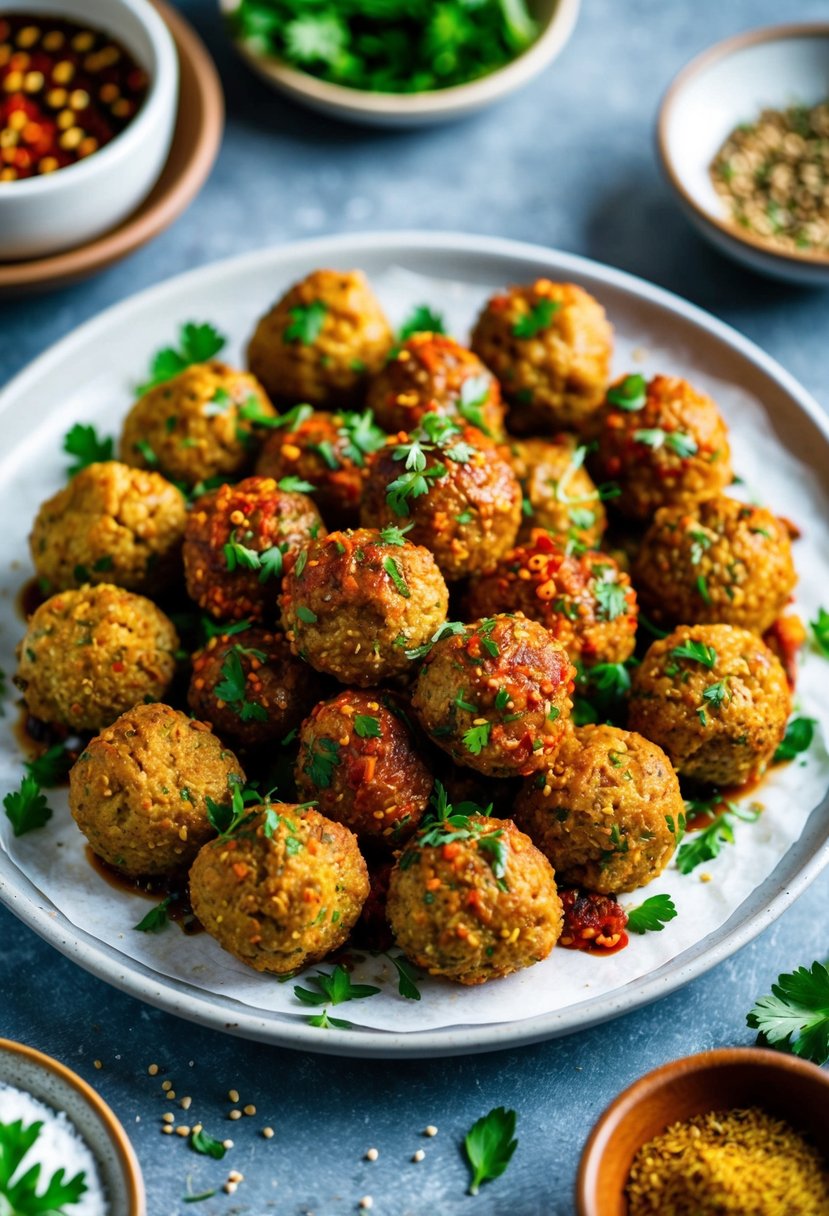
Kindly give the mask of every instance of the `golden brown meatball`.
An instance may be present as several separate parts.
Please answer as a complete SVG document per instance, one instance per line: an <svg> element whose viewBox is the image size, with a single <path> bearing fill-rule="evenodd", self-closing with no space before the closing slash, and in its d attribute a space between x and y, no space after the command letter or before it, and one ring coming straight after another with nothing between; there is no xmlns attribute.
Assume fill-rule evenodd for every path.
<svg viewBox="0 0 829 1216"><path fill-rule="evenodd" d="M475 354L447 336L428 332L421 332L413 335L400 346L369 384L367 402L380 425L390 432L413 431L426 414L433 413L459 417L494 439L503 435L504 409L498 382Z"/></svg>
<svg viewBox="0 0 829 1216"><path fill-rule="evenodd" d="M594 464L598 477L615 481L621 490L613 505L633 519L648 520L657 508L671 504L688 506L719 494L733 479L727 428L714 401L678 377L656 376L647 384L642 376L634 375L617 382L610 390L599 421L598 449Z"/></svg>
<svg viewBox="0 0 829 1216"><path fill-rule="evenodd" d="M508 428L516 434L554 433L563 428L585 431L601 403L609 376L614 334L601 304L579 286L540 279L530 286L515 287L490 299L476 322L472 337L472 348L498 378L509 405Z"/></svg>
<svg viewBox="0 0 829 1216"><path fill-rule="evenodd" d="M67 486L40 506L30 537L30 549L37 574L51 590L62 591L88 583L109 583L145 593L163 589L180 570L182 540L186 518L186 502L178 489L155 472L141 470L114 461L90 464L73 477Z"/></svg>
<svg viewBox="0 0 829 1216"><path fill-rule="evenodd" d="M570 884L603 894L630 891L649 883L661 873L674 853L685 806L674 769L664 751L641 735L606 725L588 725L569 732L547 770L527 779L514 807L515 822L553 863L560 883Z"/></svg>
<svg viewBox="0 0 829 1216"><path fill-rule="evenodd" d="M292 654L284 634L263 628L249 628L233 634L212 637L204 648L193 656L188 704L197 717L210 722L222 738L244 747L255 748L268 743L280 743L289 732L295 730L322 694L322 685L316 672Z"/></svg>
<svg viewBox="0 0 829 1216"><path fill-rule="evenodd" d="M367 456L386 444L386 435L373 422L371 413L344 412L333 414L301 406L294 414L295 422L269 434L256 465L257 474L279 480L286 476L296 476L314 488L307 491L317 504L327 522L342 526L356 525L363 486L363 471Z"/></svg>
<svg viewBox="0 0 829 1216"><path fill-rule="evenodd" d="M523 441L513 440L505 450L522 487L523 510L517 543L527 542L534 528L542 528L565 541L591 548L598 547L605 530L607 521L601 490L596 487L584 465L585 447L577 444L573 436L561 435L552 440L532 438Z"/></svg>
<svg viewBox="0 0 829 1216"><path fill-rule="evenodd" d="M368 378L380 369L393 343L393 332L364 275L358 271L345 272L322 269L313 272L294 286L260 319L248 347L248 361L251 371L259 378L275 401L290 406L303 401L324 409L361 407Z"/></svg>
<svg viewBox="0 0 829 1216"><path fill-rule="evenodd" d="M539 624L518 613L513 616L499 615L464 626L436 640L426 657L412 696L412 706L429 737L458 763L494 777L525 775L542 769L561 742L572 704L570 699L575 671L563 647Z"/></svg>
<svg viewBox="0 0 829 1216"><path fill-rule="evenodd" d="M140 702L162 700L173 678L179 637L167 616L148 599L106 583L58 593L44 602L32 616L19 649L19 664L15 682L22 689L29 714L41 720L65 725L76 730L97 731L111 724L118 716Z"/></svg>
<svg viewBox="0 0 829 1216"><path fill-rule="evenodd" d="M304 800L315 801L321 812L351 828L360 839L395 844L412 835L424 813L434 784L432 775L417 750L411 730L398 715L394 701L378 691L345 690L332 699L318 704L302 726L295 774L297 791Z"/></svg>
<svg viewBox="0 0 829 1216"><path fill-rule="evenodd" d="M472 582L466 598L466 613L469 620L517 610L543 625L566 650L571 660L586 667L602 663L622 663L633 654L638 617L636 595L628 577L607 554L593 551L570 557L544 530L536 529L529 544L513 549L495 567Z"/></svg>
<svg viewBox="0 0 829 1216"><path fill-rule="evenodd" d="M367 869L354 836L348 829L314 811L289 804L274 803L251 809L257 815L242 833L204 845L190 871L191 906L200 922L225 950L257 971L288 975L306 964L320 960L343 944L356 922L369 891Z"/></svg>
<svg viewBox="0 0 829 1216"><path fill-rule="evenodd" d="M466 819L465 836L457 839L458 831L431 824L409 843L392 872L386 909L397 944L414 964L431 973L469 986L509 974L547 958L562 930L562 909L551 864L512 822L473 815Z"/></svg>
<svg viewBox="0 0 829 1216"><path fill-rule="evenodd" d="M787 605L797 578L792 558L789 532L784 523L765 508L744 504L723 495L690 507L675 506L660 508L642 543L632 573L647 613L656 623L723 623L737 625L762 633L771 626Z"/></svg>
<svg viewBox="0 0 829 1216"><path fill-rule="evenodd" d="M514 544L521 518L521 490L513 471L492 442L476 429L430 413L412 435L401 435L371 457L361 507L361 524L378 528L406 524L408 538L429 548L447 581L457 580L487 567Z"/></svg>
<svg viewBox="0 0 829 1216"><path fill-rule="evenodd" d="M410 652L427 643L446 618L449 591L429 550L399 538L387 542L376 530L360 529L331 533L323 540L313 541L284 579L281 600L282 620L293 651L319 671L332 675L342 683L370 687L384 680L409 673L414 667Z"/></svg>
<svg viewBox="0 0 829 1216"><path fill-rule="evenodd" d="M188 595L202 608L220 620L250 619L258 622L274 615L283 572L291 567L304 544L313 537L325 535L325 529L315 505L305 494L293 491L287 478L278 483L273 478L250 477L234 485L224 485L198 499L190 513L185 533L183 556Z"/></svg>
<svg viewBox="0 0 829 1216"><path fill-rule="evenodd" d="M633 674L629 710L629 726L664 749L681 776L717 786L739 786L764 772L784 734L792 700L784 671L778 659L756 634L739 627L716 625L681 626L652 645Z"/></svg>
<svg viewBox="0 0 829 1216"><path fill-rule="evenodd" d="M172 480L189 488L221 480L234 480L251 466L256 442L255 425L258 418L273 418L276 413L262 387L253 376L217 361L193 365L150 390L133 405L125 421L120 444L120 458L127 464L141 468L153 468Z"/></svg>
<svg viewBox="0 0 829 1216"><path fill-rule="evenodd" d="M88 743L70 772L69 801L73 817L97 856L129 876L173 875L189 867L202 845L216 834L207 815L208 800L230 806L233 784L244 782L244 773L235 757L205 725L164 704L142 704L128 711Z"/></svg>

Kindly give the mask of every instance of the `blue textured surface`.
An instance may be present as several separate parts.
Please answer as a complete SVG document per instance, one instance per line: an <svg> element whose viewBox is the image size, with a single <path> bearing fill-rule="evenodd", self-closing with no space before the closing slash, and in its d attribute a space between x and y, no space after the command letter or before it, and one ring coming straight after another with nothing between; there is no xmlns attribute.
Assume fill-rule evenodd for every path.
<svg viewBox="0 0 829 1216"><path fill-rule="evenodd" d="M411 1064L351 1062L305 1056L222 1037L146 1008L76 969L1 910L0 1032L58 1056L95 1084L128 1127L144 1167L151 1216L196 1212L209 1216L353 1212L367 1193L382 1216L468 1213L567 1216L579 1152L595 1117L617 1092L643 1072L677 1056L718 1045L750 1043L744 1013L779 971L824 955L827 874L775 926L737 956L678 994L622 1020L562 1041L497 1055ZM685 225L657 171L652 132L657 101L675 71L699 48L742 29L780 19L776 0L696 0L695 4L649 0L587 0L573 40L548 74L506 104L457 126L399 135L332 125L282 102L248 74L225 45L212 0L189 0L180 4L206 38L224 77L230 116L222 154L209 184L189 212L151 246L95 280L51 296L0 306L0 378L7 378L52 342L114 301L192 266L252 248L328 232L395 228L460 229L521 238L587 254L665 285L730 321L780 360L827 405L829 295L787 287L754 277L716 255ZM472 1120L499 1103L518 1110L520 1145L508 1174L472 1200L458 1144ZM236 1143L222 1163L194 1155L179 1138L159 1135L161 1113L174 1107L161 1093L163 1075L194 1102L186 1119ZM238 1190L190 1207L180 1197L224 1183L229 1168L246 1175ZM226 1092L232 1086L257 1107L257 1116L229 1124ZM790 20L825 18L825 0L802 0L785 14ZM361 1159L372 1144L381 1152L374 1165ZM433 1141L420 1135L429 1122L441 1129ZM151 1061L165 1070L152 1080L146 1073ZM276 1130L270 1142L259 1135L265 1124ZM421 1165L410 1162L419 1147L427 1151Z"/></svg>

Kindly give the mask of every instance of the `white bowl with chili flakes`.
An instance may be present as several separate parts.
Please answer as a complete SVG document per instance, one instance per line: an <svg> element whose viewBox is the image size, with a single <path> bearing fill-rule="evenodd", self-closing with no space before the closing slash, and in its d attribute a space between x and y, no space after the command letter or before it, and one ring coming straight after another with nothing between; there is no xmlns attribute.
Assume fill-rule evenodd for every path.
<svg viewBox="0 0 829 1216"><path fill-rule="evenodd" d="M74 248L117 226L143 201L159 178L169 151L177 114L178 90L178 60L172 36L149 0L5 0L0 5L0 261L30 259ZM63 23L77 25L78 45L74 47ZM104 134L104 121L114 116L115 134ZM89 87L72 89L80 77ZM106 73L106 61L117 66ZM101 98L104 81L111 85Z"/></svg>
<svg viewBox="0 0 829 1216"><path fill-rule="evenodd" d="M810 286L829 286L829 241L779 241L781 208L767 200L762 169L774 166L778 156L763 157L765 131L753 132L765 111L787 112L791 107L802 107L804 113L829 99L829 22L777 26L748 31L715 45L692 61L673 81L661 104L657 125L658 151L666 177L690 221L717 249L762 274ZM735 173L750 174L746 206L731 206L725 189L717 189L711 170L731 134L748 145ZM826 192L821 208L829 227L829 196Z"/></svg>

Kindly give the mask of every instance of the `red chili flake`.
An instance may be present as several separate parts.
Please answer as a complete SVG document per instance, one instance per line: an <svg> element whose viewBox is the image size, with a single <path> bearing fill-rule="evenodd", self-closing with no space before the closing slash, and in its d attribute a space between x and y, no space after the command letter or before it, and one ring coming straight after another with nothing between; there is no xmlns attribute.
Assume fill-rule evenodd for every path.
<svg viewBox="0 0 829 1216"><path fill-rule="evenodd" d="M612 896L582 892L577 888L570 888L559 891L564 911L564 927L558 944L566 948L583 950L593 954L608 955L623 949L628 943L628 936L625 930L627 915Z"/></svg>

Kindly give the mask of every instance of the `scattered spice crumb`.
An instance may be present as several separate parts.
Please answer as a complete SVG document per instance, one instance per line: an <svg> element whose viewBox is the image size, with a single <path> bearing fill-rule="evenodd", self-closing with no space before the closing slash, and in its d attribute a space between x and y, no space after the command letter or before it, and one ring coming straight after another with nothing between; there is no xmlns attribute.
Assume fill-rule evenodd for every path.
<svg viewBox="0 0 829 1216"><path fill-rule="evenodd" d="M369 1161L373 1162L377 1160L379 1156L379 1151L376 1147L372 1147L367 1150L365 1154L365 1158Z"/></svg>
<svg viewBox="0 0 829 1216"><path fill-rule="evenodd" d="M239 1092L235 1089L230 1089L227 1095L229 1100L234 1104L239 1102Z"/></svg>
<svg viewBox="0 0 829 1216"><path fill-rule="evenodd" d="M174 1090L168 1090L166 1095L168 1100L176 1100L176 1094Z"/></svg>
<svg viewBox="0 0 829 1216"><path fill-rule="evenodd" d="M424 1130L424 1135L428 1137L435 1137L438 1133L438 1128L434 1125L428 1125Z"/></svg>
<svg viewBox="0 0 829 1216"><path fill-rule="evenodd" d="M223 1189L225 1193L230 1195L234 1194L237 1189L238 1184L231 1181L227 1181L224 1185Z"/></svg>
<svg viewBox="0 0 829 1216"><path fill-rule="evenodd" d="M228 1175L228 1181L239 1183L244 1179L244 1175L240 1172L235 1170L231 1170Z"/></svg>
<svg viewBox="0 0 829 1216"><path fill-rule="evenodd" d="M189 1126L185 1125L178 1125L175 1129L176 1134L182 1137L186 1137L190 1135L191 1130Z"/></svg>
<svg viewBox="0 0 829 1216"><path fill-rule="evenodd" d="M192 1097L189 1096L181 1097L179 1105L185 1110L189 1110L192 1103Z"/></svg>
<svg viewBox="0 0 829 1216"><path fill-rule="evenodd" d="M166 1080L161 1083L161 1088L166 1092L172 1089L172 1083L170 1080Z"/></svg>
<svg viewBox="0 0 829 1216"><path fill-rule="evenodd" d="M168 1111L163 1114L162 1117L163 1122L169 1124L174 1122L174 1117L173 1113Z"/></svg>
<svg viewBox="0 0 829 1216"><path fill-rule="evenodd" d="M95 1059L93 1062L95 1069L99 1070L103 1067L101 1059Z"/></svg>
<svg viewBox="0 0 829 1216"><path fill-rule="evenodd" d="M362 1210L367 1211L373 1209L373 1198L369 1194L360 1199L358 1207Z"/></svg>
<svg viewBox="0 0 829 1216"><path fill-rule="evenodd" d="M159 1071L159 1066L155 1063L151 1063L148 1067L147 1071L150 1076L156 1076Z"/></svg>
<svg viewBox="0 0 829 1216"><path fill-rule="evenodd" d="M173 1128L171 1124L166 1124L161 1126L161 1133L169 1135L173 1133Z"/></svg>
<svg viewBox="0 0 829 1216"><path fill-rule="evenodd" d="M241 1118L242 1114L241 1110L234 1108L229 1111L228 1117L232 1120L237 1120Z"/></svg>
<svg viewBox="0 0 829 1216"><path fill-rule="evenodd" d="M267 1126L262 1129L262 1134L265 1139L269 1139L273 1138L274 1134L274 1130L269 1126Z"/></svg>
<svg viewBox="0 0 829 1216"><path fill-rule="evenodd" d="M192 1130L195 1135L203 1130L203 1126L200 1122L193 1125Z"/></svg>
<svg viewBox="0 0 829 1216"><path fill-rule="evenodd" d="M234 1147L234 1141L228 1138L222 1141L223 1147L228 1150Z"/></svg>
<svg viewBox="0 0 829 1216"><path fill-rule="evenodd" d="M256 1114L256 1106L252 1104L247 1104L243 1109L243 1113L247 1116L252 1116Z"/></svg>
<svg viewBox="0 0 829 1216"><path fill-rule="evenodd" d="M419 1149L412 1155L412 1162L419 1163L423 1161L425 1157L425 1153L423 1149Z"/></svg>

